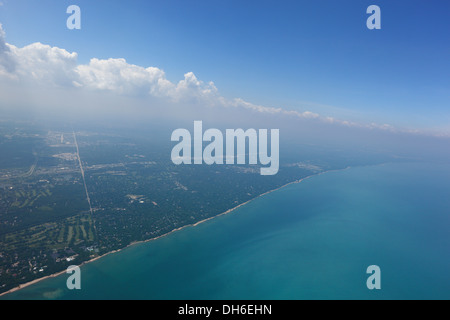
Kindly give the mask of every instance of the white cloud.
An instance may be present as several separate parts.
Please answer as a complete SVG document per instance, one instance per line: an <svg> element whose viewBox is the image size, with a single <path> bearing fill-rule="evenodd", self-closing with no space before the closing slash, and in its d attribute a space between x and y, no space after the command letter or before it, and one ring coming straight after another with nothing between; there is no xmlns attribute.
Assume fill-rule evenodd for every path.
<svg viewBox="0 0 450 320"><path fill-rule="evenodd" d="M13 72L15 68L15 63L13 54L12 54L8 44L6 43L5 38L5 33L3 29L1 22L0 25L0 76L6 76L11 77Z"/></svg>
<svg viewBox="0 0 450 320"><path fill-rule="evenodd" d="M77 53L70 53L66 50L39 43L35 43L21 48L6 44L9 48L15 64L14 72L21 80L42 82L50 84L62 86L71 85L76 76L75 69L77 65Z"/></svg>
<svg viewBox="0 0 450 320"><path fill-rule="evenodd" d="M88 65L79 65L75 67L76 78L73 80L80 85L91 89L108 90L114 91L125 94L152 94L157 95L162 91L170 87L170 83L165 83L165 76L163 71L157 68L145 68L127 63L125 59L115 59L101 60L93 58Z"/></svg>
<svg viewBox="0 0 450 320"><path fill-rule="evenodd" d="M171 102L189 103L193 102L208 106L216 107L243 108L254 112L272 115L282 115L304 119L316 120L326 123L358 127L374 128L392 131L396 130L391 126L374 124L364 125L353 122L339 120L332 117L324 117L309 111L302 112L271 107L256 105L239 98L230 100L220 95L213 82L205 83L197 78L193 72L186 73L183 79L176 83L169 81L163 70L155 67L146 68L128 63L125 59L91 59L89 64L77 64L77 52L70 53L64 49L43 44L38 42L19 48L5 42L5 33L0 23L0 78L5 78L9 81L14 81L18 83L36 83L62 87L74 87L82 90L101 91L109 91L126 95L139 95L166 99Z"/></svg>

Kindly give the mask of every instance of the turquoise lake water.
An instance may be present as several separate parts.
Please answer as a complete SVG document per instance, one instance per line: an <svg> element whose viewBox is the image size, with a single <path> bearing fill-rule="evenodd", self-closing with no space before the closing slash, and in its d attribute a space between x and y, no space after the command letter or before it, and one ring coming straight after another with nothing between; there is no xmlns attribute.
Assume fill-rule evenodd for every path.
<svg viewBox="0 0 450 320"><path fill-rule="evenodd" d="M259 198L227 215L221 216L194 227L189 227L154 241L135 245L81 267L81 290L70 291L66 287L67 274L43 281L3 297L14 299L450 299L450 165L412 164L386 164L325 173L286 187ZM371 265L378 265L381 270L381 290L368 290L366 268Z"/></svg>

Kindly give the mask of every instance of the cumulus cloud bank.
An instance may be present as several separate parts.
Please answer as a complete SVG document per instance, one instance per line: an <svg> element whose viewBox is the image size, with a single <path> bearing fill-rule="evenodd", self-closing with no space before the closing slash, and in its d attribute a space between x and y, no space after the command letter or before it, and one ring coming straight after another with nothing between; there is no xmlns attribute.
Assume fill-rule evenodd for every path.
<svg viewBox="0 0 450 320"><path fill-rule="evenodd" d="M114 59L102 59L92 58L88 64L78 64L77 60L78 56L76 52L71 53L64 49L43 44L38 42L19 48L5 41L5 33L0 23L0 78L19 84L31 84L35 83L53 86L79 88L91 91L108 91L124 95L153 97L162 99L166 99L170 102L199 103L205 106L243 108L255 112L272 115L277 114L306 119L314 119L326 123L333 123L347 126L373 128L394 131L393 127L387 125L367 124L363 125L353 122L339 120L331 117L323 117L316 113L308 111L301 112L293 110L256 105L239 98L228 99L220 95L213 82L206 83L198 79L193 72L186 73L183 79L176 83L169 81L163 70L155 67L145 67L129 64L124 58Z"/></svg>

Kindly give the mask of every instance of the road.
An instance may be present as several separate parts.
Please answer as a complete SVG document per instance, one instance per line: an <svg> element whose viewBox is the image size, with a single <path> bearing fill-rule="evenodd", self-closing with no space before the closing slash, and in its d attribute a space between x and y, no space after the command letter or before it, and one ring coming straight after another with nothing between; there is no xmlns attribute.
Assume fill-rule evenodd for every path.
<svg viewBox="0 0 450 320"><path fill-rule="evenodd" d="M79 152L79 147L77 141L76 135L74 129L73 132L74 141L76 148L76 152L79 163L81 173L85 190L87 199L89 206L90 213L91 217L91 221L92 221L95 233L96 239L97 237L97 232L94 219L93 216L93 211L89 194L85 178L85 175L81 159Z"/></svg>

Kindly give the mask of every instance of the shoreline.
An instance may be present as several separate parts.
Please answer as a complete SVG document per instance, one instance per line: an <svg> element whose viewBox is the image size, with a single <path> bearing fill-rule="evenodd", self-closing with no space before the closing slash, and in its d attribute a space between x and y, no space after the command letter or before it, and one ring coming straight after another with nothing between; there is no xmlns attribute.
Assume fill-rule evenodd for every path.
<svg viewBox="0 0 450 320"><path fill-rule="evenodd" d="M134 245L139 244L145 243L159 239L167 236L173 233L189 227L195 227L203 223L221 216L228 214L249 203L257 199L258 198L266 195L286 187L292 184L300 183L305 180L315 176L318 176L325 173L337 171L343 171L352 168L349 166L342 169L333 169L315 173L300 179L289 182L277 188L267 191L248 200L236 206L216 215L206 218L197 222L193 224L188 224L172 230L166 233L156 237L145 240L138 241L132 242L123 248L111 251L104 254L85 261L81 263L78 267L82 268L81 267L87 264L95 261L108 255L116 253ZM20 285L0 294L0 297L15 292L19 290L27 287L39 282L47 279L56 277L66 273L67 270L62 270L62 271L46 276L39 278L33 280Z"/></svg>

